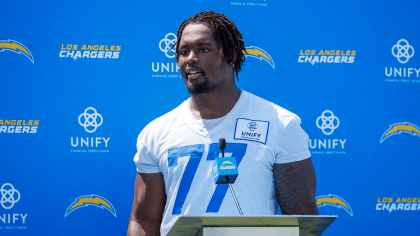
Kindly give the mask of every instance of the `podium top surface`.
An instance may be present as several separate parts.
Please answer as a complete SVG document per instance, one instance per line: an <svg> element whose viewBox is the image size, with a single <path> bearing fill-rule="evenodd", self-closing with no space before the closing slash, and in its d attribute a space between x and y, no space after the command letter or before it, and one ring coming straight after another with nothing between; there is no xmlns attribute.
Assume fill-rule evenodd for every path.
<svg viewBox="0 0 420 236"><path fill-rule="evenodd" d="M313 216L305 215L271 215L269 216L181 216L170 231L168 236L182 236L191 235L195 236L203 227L299 227L299 235L304 236L320 235L338 216L317 215Z"/></svg>

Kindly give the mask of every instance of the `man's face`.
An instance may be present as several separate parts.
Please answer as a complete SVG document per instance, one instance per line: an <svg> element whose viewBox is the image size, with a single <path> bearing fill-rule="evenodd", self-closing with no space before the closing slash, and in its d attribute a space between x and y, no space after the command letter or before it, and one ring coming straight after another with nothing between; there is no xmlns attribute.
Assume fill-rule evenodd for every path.
<svg viewBox="0 0 420 236"><path fill-rule="evenodd" d="M198 23L196 24L189 24L184 28L179 45L179 65L183 79L187 87L188 93L195 95L211 93L220 89L233 74L232 67L222 59L222 54L221 49L216 41L210 28L207 23Z"/></svg>

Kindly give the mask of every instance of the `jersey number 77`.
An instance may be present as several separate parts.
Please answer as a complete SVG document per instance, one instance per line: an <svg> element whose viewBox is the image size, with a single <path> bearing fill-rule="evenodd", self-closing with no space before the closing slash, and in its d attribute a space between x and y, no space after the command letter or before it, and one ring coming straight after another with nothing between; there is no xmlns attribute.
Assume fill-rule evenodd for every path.
<svg viewBox="0 0 420 236"><path fill-rule="evenodd" d="M187 156L191 156L187 164L178 189L172 213L173 215L177 215L181 214L182 209L201 159L204 153L204 144L197 144L195 145L186 146L168 150L168 164L169 168L173 167L178 165L178 158ZM228 184L218 184L209 203L208 204L206 212L218 212L228 189ZM227 143L225 152L232 153L236 160L238 167L246 152L247 144L241 143ZM207 157L207 161L213 161L219 156L220 150L218 147L218 143L212 143L209 147L209 151Z"/></svg>

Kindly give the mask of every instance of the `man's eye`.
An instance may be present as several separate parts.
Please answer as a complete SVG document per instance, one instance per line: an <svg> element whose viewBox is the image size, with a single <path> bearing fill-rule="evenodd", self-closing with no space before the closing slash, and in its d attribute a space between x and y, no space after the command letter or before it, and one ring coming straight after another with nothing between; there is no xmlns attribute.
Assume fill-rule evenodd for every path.
<svg viewBox="0 0 420 236"><path fill-rule="evenodd" d="M188 53L188 51L184 50L182 52L181 50L181 55L187 55Z"/></svg>
<svg viewBox="0 0 420 236"><path fill-rule="evenodd" d="M200 49L200 52L205 52L210 51L206 48L202 49Z"/></svg>

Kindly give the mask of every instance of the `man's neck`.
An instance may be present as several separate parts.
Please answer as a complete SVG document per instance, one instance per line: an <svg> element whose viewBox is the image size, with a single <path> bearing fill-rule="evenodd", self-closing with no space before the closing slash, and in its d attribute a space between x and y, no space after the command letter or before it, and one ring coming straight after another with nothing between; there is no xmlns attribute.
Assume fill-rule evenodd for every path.
<svg viewBox="0 0 420 236"><path fill-rule="evenodd" d="M230 86L223 87L219 90L215 92L210 94L196 95L192 95L189 104L191 113L196 117L202 119L216 119L224 116L231 111L234 106L239 99L241 92L241 90L234 85Z"/></svg>

